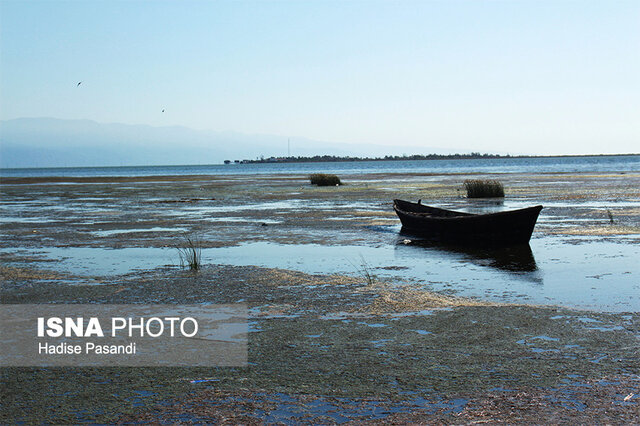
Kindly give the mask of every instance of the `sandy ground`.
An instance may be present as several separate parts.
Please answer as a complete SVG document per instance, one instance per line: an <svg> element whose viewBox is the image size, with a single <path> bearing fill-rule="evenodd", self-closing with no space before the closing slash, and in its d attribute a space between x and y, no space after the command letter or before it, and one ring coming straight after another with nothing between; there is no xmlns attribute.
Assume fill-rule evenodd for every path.
<svg viewBox="0 0 640 426"><path fill-rule="evenodd" d="M430 291L418 285L402 285L356 275L316 274L254 266L206 265L196 273L168 266L114 276L80 275L57 271L54 261L39 257L36 250L43 247L176 247L184 234L197 235L203 247L231 246L252 241L265 241L289 244L387 244L390 236L376 229L398 223L391 208L392 198L422 199L424 203L473 211L545 204L535 235L588 236L630 245L640 242L640 175L631 173L531 174L482 175L503 181L506 189L506 201L464 199L461 184L470 175L372 175L343 177L344 187L312 188L303 176L217 176L67 179L2 179L2 223L0 239L2 303L248 303L254 324L249 337L249 366L242 368L195 369L173 368L2 368L0 422L55 423L93 422L220 423L421 423L464 424L477 422L536 423L640 423L640 314L633 312L618 314L576 311L561 307L498 303Z"/></svg>

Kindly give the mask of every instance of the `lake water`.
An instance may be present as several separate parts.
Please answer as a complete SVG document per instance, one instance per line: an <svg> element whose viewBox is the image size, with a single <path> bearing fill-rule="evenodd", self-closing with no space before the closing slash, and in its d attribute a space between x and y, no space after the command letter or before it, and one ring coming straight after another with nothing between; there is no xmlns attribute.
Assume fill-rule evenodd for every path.
<svg viewBox="0 0 640 426"><path fill-rule="evenodd" d="M640 155L621 155L617 156L511 158L485 159L388 161L332 162L312 163L272 163L250 164L152 166L127 167L92 167L44 168L0 169L0 177L32 177L55 176L73 177L124 176L198 175L268 174L306 174L320 172L343 174L392 173L491 173L564 172L640 172Z"/></svg>

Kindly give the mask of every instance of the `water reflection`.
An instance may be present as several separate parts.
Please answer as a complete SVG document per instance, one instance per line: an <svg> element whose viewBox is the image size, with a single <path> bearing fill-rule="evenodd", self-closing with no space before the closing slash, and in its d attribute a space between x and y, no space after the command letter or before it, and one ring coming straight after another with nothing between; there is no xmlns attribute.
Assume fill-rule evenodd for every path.
<svg viewBox="0 0 640 426"><path fill-rule="evenodd" d="M471 247L456 245L449 245L435 242L430 240L418 239L411 235L401 234L397 240L396 247L399 250L422 250L427 253L435 251L456 257L460 257L477 265L486 266L508 272L519 273L534 272L538 270L535 258L529 244L525 244L507 247Z"/></svg>

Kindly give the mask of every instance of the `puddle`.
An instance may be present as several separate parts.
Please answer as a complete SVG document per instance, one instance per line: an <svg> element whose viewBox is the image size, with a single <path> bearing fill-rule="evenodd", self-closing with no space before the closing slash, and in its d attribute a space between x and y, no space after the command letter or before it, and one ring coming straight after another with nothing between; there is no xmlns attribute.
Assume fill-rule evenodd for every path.
<svg viewBox="0 0 640 426"><path fill-rule="evenodd" d="M552 341L556 341L560 340L558 338L554 338L547 336L543 335L539 335L541 336L535 336L530 339L533 340L537 340Z"/></svg>
<svg viewBox="0 0 640 426"><path fill-rule="evenodd" d="M290 200L259 203L226 205L206 205L190 206L182 208L177 208L165 214L176 216L180 216L185 214L194 215L202 215L222 213L235 213L243 211L266 211L270 210L295 212L312 209L315 210L326 210L345 209L349 210L360 209L370 210L374 205L368 203L358 202L338 202L314 201L295 199Z"/></svg>
<svg viewBox="0 0 640 426"><path fill-rule="evenodd" d="M383 323L373 323L361 322L356 323L360 325L365 325L372 328L379 328L388 327L388 325Z"/></svg>
<svg viewBox="0 0 640 426"><path fill-rule="evenodd" d="M612 326L606 327L602 326L604 327L587 327L588 329L593 330L601 331L605 332L616 331L622 331L626 329L622 326Z"/></svg>
<svg viewBox="0 0 640 426"><path fill-rule="evenodd" d="M52 222L56 220L43 219L42 217L36 217L34 218L28 217L6 216L0 216L0 223L43 223Z"/></svg>
<svg viewBox="0 0 640 426"><path fill-rule="evenodd" d="M421 285L426 289L453 291L460 296L475 297L499 302L565 306L580 309L611 312L640 312L640 269L636 260L640 258L640 246L636 245L584 239L578 244L569 244L561 237L547 237L531 240L531 247L490 250L467 250L457 251L451 248L404 244L402 236L393 244L382 244L376 247L353 245L281 244L266 242L257 242L222 248L207 248L202 250L203 264L251 265L294 270L315 274L328 274L335 273L361 276L359 270L364 261L380 280ZM72 247L68 248L46 248L38 250L22 250L30 254L40 254L49 259L57 259L57 263L42 265L46 269L55 268L63 272L92 276L124 274L136 270L179 264L178 251L170 248L130 248L116 249ZM0 252L15 253L16 249L2 249ZM588 278L597 275L598 280ZM585 316L583 322L591 322Z"/></svg>
<svg viewBox="0 0 640 426"><path fill-rule="evenodd" d="M589 360L590 362L598 364L599 363L603 360L608 358L608 355L602 355L600 356Z"/></svg>
<svg viewBox="0 0 640 426"><path fill-rule="evenodd" d="M259 223L274 224L278 224L283 223L283 221L272 219L256 219L248 217L211 217L206 219L207 221L216 222L223 222L246 223Z"/></svg>
<svg viewBox="0 0 640 426"><path fill-rule="evenodd" d="M186 228L179 228L157 227L152 228L148 228L126 229L119 229L100 231L94 231L90 233L100 237L123 234L131 233L152 232L185 232L189 230Z"/></svg>
<svg viewBox="0 0 640 426"><path fill-rule="evenodd" d="M378 340L373 340L368 343L371 343L374 347L379 348L385 346L388 342L392 341L392 339L382 339Z"/></svg>
<svg viewBox="0 0 640 426"><path fill-rule="evenodd" d="M585 323L601 323L602 321L586 317L581 317L577 319L580 320L578 321Z"/></svg>
<svg viewBox="0 0 640 426"><path fill-rule="evenodd" d="M252 210L258 210L262 211L267 210L297 210L305 208L306 203L301 200L289 200L287 201L282 201L272 202L235 205L201 206L192 206L177 210L173 213L178 215L185 213L203 215L213 213L225 213Z"/></svg>
<svg viewBox="0 0 640 426"><path fill-rule="evenodd" d="M130 248L114 249L83 247L72 247L70 248L43 248L38 250L16 249L0 249L0 253L16 253L20 255L34 255L50 260L55 258L56 264L43 263L42 268L49 269L54 268L59 271L71 273L75 275L94 276L109 276L125 274L138 270L146 270L166 266L174 266L179 265L179 257L177 249L147 248ZM37 263L34 259L30 264Z"/></svg>
<svg viewBox="0 0 640 426"><path fill-rule="evenodd" d="M545 349L533 347L529 347L530 351L534 353L548 353L546 352L553 353L557 353L561 352L557 349Z"/></svg>

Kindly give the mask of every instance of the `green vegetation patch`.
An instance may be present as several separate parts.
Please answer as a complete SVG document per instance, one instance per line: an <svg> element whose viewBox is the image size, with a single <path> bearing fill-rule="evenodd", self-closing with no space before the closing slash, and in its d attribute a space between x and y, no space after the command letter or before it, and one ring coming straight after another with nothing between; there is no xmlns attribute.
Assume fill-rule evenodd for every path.
<svg viewBox="0 0 640 426"><path fill-rule="evenodd" d="M311 184L319 186L338 186L343 184L340 179L337 175L317 173L318 174L310 174L309 179Z"/></svg>
<svg viewBox="0 0 640 426"><path fill-rule="evenodd" d="M487 198L504 197L504 188L502 183L496 180L465 180L464 185L468 198Z"/></svg>

